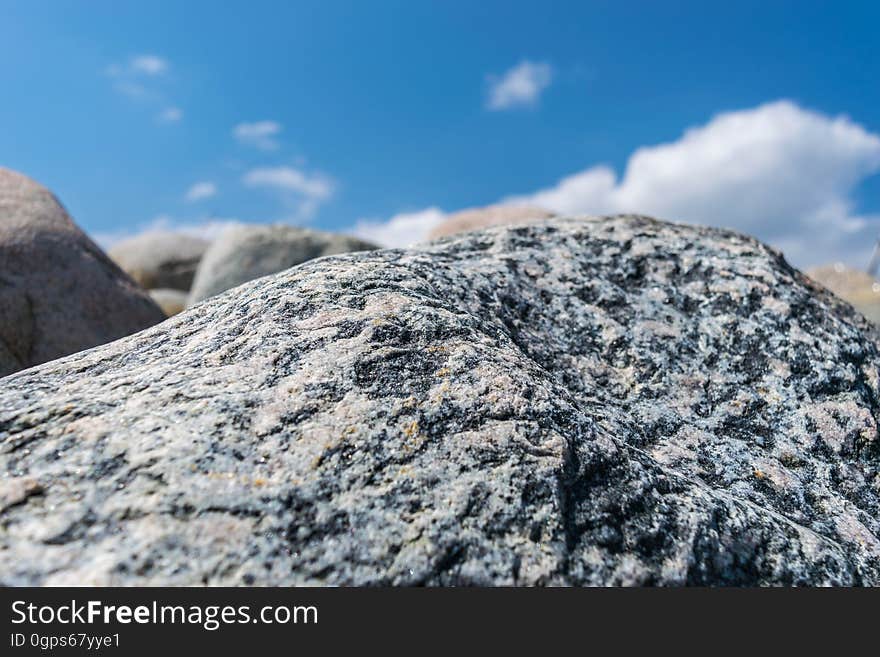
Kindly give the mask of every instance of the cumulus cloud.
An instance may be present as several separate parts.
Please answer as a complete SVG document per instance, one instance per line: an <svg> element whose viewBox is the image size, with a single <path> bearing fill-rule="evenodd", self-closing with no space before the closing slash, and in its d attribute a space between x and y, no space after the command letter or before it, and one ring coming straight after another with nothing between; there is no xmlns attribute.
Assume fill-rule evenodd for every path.
<svg viewBox="0 0 880 657"><path fill-rule="evenodd" d="M802 266L834 258L852 260L865 258L880 228L880 217L861 216L854 211L853 190L863 180L880 169L880 138L844 116L831 117L801 108L790 101L778 101L747 110L720 113L704 126L689 129L675 142L639 148L631 155L621 180L610 167L594 166L566 177L553 186L530 194L506 199L510 202L530 202L562 213L640 212L682 221L723 226L749 233L784 249L790 258Z"/></svg>
<svg viewBox="0 0 880 657"><path fill-rule="evenodd" d="M388 247L404 247L423 240L430 230L444 219L446 215L443 211L436 207L430 207L419 211L397 214L386 221L362 219L358 221L350 232L360 238Z"/></svg>
<svg viewBox="0 0 880 657"><path fill-rule="evenodd" d="M279 148L277 137L282 130L281 124L275 121L267 120L250 123L241 123L235 126L233 130L233 135L240 143L266 151L275 150Z"/></svg>
<svg viewBox="0 0 880 657"><path fill-rule="evenodd" d="M515 108L532 106L537 103L542 93L552 83L553 73L552 67L548 63L524 60L500 76L489 76L489 91L486 105L489 110L497 111Z"/></svg>
<svg viewBox="0 0 880 657"><path fill-rule="evenodd" d="M610 166L594 165L564 177L549 188L502 199L503 203L542 207L563 214L600 214L618 212L638 212L672 220L726 227L752 234L783 250L792 262L801 267L836 260L864 267L880 231L880 216L857 212L853 191L864 180L880 170L880 135L871 133L845 116L830 117L783 100L748 109L719 114L703 125L686 130L675 142L643 147L632 153L621 178ZM385 222L359 222L356 227L368 231L386 245L419 241L442 218L433 207L421 222L418 213L396 216Z"/></svg>
<svg viewBox="0 0 880 657"><path fill-rule="evenodd" d="M289 166L263 167L253 169L245 173L241 181L246 187L267 189L279 193L284 200L295 208L295 219L307 219L311 217L321 204L327 201L333 196L335 185L330 178L319 173L306 173L299 169Z"/></svg>
<svg viewBox="0 0 880 657"><path fill-rule="evenodd" d="M565 177L552 187L531 194L511 197L503 200L504 203L532 205L565 214L594 213L612 212L614 208L611 197L616 184L616 174L611 168L599 165Z"/></svg>
<svg viewBox="0 0 880 657"><path fill-rule="evenodd" d="M214 197L217 193L217 187L213 182L207 181L202 181L194 184L188 189L185 195L185 200L189 202L195 202Z"/></svg>

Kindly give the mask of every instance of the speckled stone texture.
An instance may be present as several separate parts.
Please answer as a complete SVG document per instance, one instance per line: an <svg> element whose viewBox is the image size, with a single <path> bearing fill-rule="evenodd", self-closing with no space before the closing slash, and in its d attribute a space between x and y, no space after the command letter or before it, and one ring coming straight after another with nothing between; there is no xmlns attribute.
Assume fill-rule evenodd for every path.
<svg viewBox="0 0 880 657"><path fill-rule="evenodd" d="M77 227L51 192L26 176L0 167L0 377L16 371L120 338L164 320L165 316L141 288L127 276Z"/></svg>
<svg viewBox="0 0 880 657"><path fill-rule="evenodd" d="M876 585L880 580L879 334L860 315L789 266L776 251L736 233L623 216L604 219L581 218L475 233L404 251L388 250L324 258L236 289L130 338L12 376L0 388L0 509L0 578L4 584L269 584Z"/></svg>

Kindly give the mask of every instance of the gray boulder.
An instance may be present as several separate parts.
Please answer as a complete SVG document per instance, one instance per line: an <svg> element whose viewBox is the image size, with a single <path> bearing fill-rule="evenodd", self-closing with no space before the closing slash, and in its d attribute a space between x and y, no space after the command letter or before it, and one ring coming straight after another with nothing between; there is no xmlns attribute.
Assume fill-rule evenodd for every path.
<svg viewBox="0 0 880 657"><path fill-rule="evenodd" d="M198 269L189 298L190 305L257 278L276 273L318 257L343 253L376 249L376 245L350 236L278 224L274 225L234 225L224 230L207 251Z"/></svg>
<svg viewBox="0 0 880 657"><path fill-rule="evenodd" d="M241 287L133 337L12 376L0 388L0 501L0 580L4 584L269 584L880 585L880 337L866 320L787 264L779 253L739 233L622 216L600 220L585 218L473 233L408 250L387 250L321 259Z"/></svg>
<svg viewBox="0 0 880 657"><path fill-rule="evenodd" d="M834 264L809 269L806 273L812 278L852 305L858 311L875 324L880 324L880 281L865 272L849 268L841 264Z"/></svg>
<svg viewBox="0 0 880 657"><path fill-rule="evenodd" d="M168 231L150 231L120 242L109 249L108 254L120 267L145 289L170 289L188 292L192 284L199 262L210 244L208 241L185 234Z"/></svg>
<svg viewBox="0 0 880 657"><path fill-rule="evenodd" d="M133 283L72 221L62 206L48 190L21 174L0 167L0 376L117 339L163 321L164 315L143 290Z"/></svg>
<svg viewBox="0 0 880 657"><path fill-rule="evenodd" d="M188 297L187 293L179 290L159 288L149 290L149 295L168 317L178 314L185 309Z"/></svg>

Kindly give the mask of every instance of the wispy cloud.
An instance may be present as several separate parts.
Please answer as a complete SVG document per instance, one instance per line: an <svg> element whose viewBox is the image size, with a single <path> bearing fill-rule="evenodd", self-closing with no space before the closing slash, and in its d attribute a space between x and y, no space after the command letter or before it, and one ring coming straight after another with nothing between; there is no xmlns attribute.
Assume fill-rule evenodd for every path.
<svg viewBox="0 0 880 657"><path fill-rule="evenodd" d="M188 202L195 202L214 197L217 193L217 187L214 182L206 181L194 183L188 190L185 195L185 200Z"/></svg>
<svg viewBox="0 0 880 657"><path fill-rule="evenodd" d="M250 123L244 122L235 126L233 130L233 135L240 143L267 151L279 149L279 145L277 138L282 130L281 124L275 121L269 120L264 120Z"/></svg>
<svg viewBox="0 0 880 657"><path fill-rule="evenodd" d="M148 54L144 54L132 57L129 63L129 68L132 72L149 76L156 76L164 74L168 70L169 66L167 60L156 55Z"/></svg>
<svg viewBox="0 0 880 657"><path fill-rule="evenodd" d="M496 111L533 106L538 102L542 93L551 84L553 77L553 68L547 63L524 60L500 76L489 76L489 91L486 106L489 110Z"/></svg>
<svg viewBox="0 0 880 657"><path fill-rule="evenodd" d="M122 64L114 64L107 67L105 73L112 81L115 90L133 101L151 106L161 108L156 115L157 122L166 124L179 123L183 117L183 111L165 97L163 82L167 82L167 75L170 69L170 64L167 59L153 54L142 54L131 57Z"/></svg>
<svg viewBox="0 0 880 657"><path fill-rule="evenodd" d="M167 123L175 123L181 121L184 115L182 110L180 108L171 106L161 111L157 117L160 122Z"/></svg>
<svg viewBox="0 0 880 657"><path fill-rule="evenodd" d="M251 187L264 187L287 191L291 191L321 199L329 199L333 189L332 183L329 179L318 174L308 175L297 169L291 167L281 166L279 167L267 167L254 169L246 173L243 178L244 185Z"/></svg>
<svg viewBox="0 0 880 657"><path fill-rule="evenodd" d="M300 169L288 166L256 168L246 172L242 178L242 182L246 187L267 189L278 193L287 204L293 207L297 219L308 219L315 213L320 205L332 197L335 189L335 184L331 178L319 173L306 173Z"/></svg>

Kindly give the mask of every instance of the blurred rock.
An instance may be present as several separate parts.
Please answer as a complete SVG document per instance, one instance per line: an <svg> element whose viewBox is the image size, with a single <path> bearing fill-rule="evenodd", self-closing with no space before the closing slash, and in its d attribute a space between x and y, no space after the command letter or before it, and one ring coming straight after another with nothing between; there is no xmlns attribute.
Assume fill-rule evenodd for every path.
<svg viewBox="0 0 880 657"><path fill-rule="evenodd" d="M166 231L151 231L136 236L116 244L108 250L108 254L120 267L145 289L172 289L188 292L192 284L198 264L209 245L208 241L181 233Z"/></svg>
<svg viewBox="0 0 880 657"><path fill-rule="evenodd" d="M849 268L839 263L810 269L806 273L812 278L852 305L867 318L876 324L880 324L880 281L864 272Z"/></svg>
<svg viewBox="0 0 880 657"><path fill-rule="evenodd" d="M319 231L286 225L237 225L225 229L206 252L198 269L189 298L190 305L254 279L281 271L318 257L356 251L372 250L380 247L371 243L346 235Z"/></svg>
<svg viewBox="0 0 880 657"><path fill-rule="evenodd" d="M150 296L168 317L178 314L186 308L188 293L179 290L169 289L153 289L148 291Z"/></svg>
<svg viewBox="0 0 880 657"><path fill-rule="evenodd" d="M109 345L9 377L0 388L0 469L12 474L0 493L0 584L299 585L880 585L880 337L867 320L788 265L779 252L733 232L624 216L565 220L478 232L407 250L384 250L315 260L202 303L162 325Z"/></svg>
<svg viewBox="0 0 880 657"><path fill-rule="evenodd" d="M114 340L163 321L165 317L144 291L137 286L73 223L62 206L48 190L21 174L0 167L0 376Z"/></svg>
<svg viewBox="0 0 880 657"><path fill-rule="evenodd" d="M552 217L554 213L537 207L525 206L492 205L487 207L464 210L451 215L429 233L429 240L447 236L495 226L516 225L538 221Z"/></svg>

